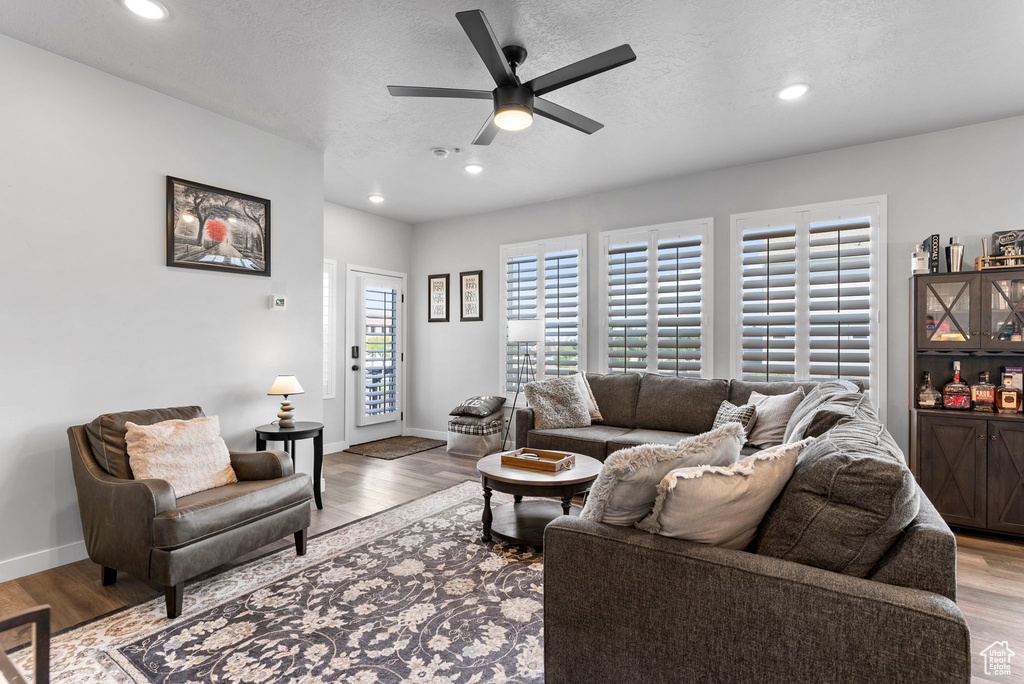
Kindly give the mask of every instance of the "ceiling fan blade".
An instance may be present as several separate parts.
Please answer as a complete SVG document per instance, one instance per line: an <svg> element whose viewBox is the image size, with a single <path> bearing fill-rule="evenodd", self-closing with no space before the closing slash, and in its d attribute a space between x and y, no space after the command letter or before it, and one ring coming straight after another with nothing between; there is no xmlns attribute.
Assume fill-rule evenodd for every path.
<svg viewBox="0 0 1024 684"><path fill-rule="evenodd" d="M479 99L492 99L492 92L484 90L458 89L452 88L419 87L387 85L390 95L398 97L427 97L450 98Z"/></svg>
<svg viewBox="0 0 1024 684"><path fill-rule="evenodd" d="M492 113L473 141L473 145L489 145L500 130L494 122L494 117Z"/></svg>
<svg viewBox="0 0 1024 684"><path fill-rule="evenodd" d="M606 51L537 77L524 84L534 92L536 97L555 90L636 60L636 56L629 44L624 44Z"/></svg>
<svg viewBox="0 0 1024 684"><path fill-rule="evenodd" d="M539 115L588 134L592 134L603 128L603 124L542 98L538 97L534 101L534 112Z"/></svg>
<svg viewBox="0 0 1024 684"><path fill-rule="evenodd" d="M457 18L480 56L495 82L497 86L520 85L503 53L501 47L494 34L482 10L471 10L456 13Z"/></svg>

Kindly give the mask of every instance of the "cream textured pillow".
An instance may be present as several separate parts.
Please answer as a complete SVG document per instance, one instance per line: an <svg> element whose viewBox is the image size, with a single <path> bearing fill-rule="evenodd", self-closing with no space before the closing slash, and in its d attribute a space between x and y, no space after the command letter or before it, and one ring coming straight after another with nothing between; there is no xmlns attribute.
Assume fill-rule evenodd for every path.
<svg viewBox="0 0 1024 684"><path fill-rule="evenodd" d="M587 407L585 398L577 379L572 374L526 384L524 390L527 400L534 411L536 429L548 429L584 427L591 425L590 413Z"/></svg>
<svg viewBox="0 0 1024 684"><path fill-rule="evenodd" d="M739 423L728 423L720 428L693 437L681 439L676 445L648 444L622 449L609 456L592 487L581 515L582 518L616 525L632 525L646 516L654 506L658 484L672 469L706 464L715 465L729 465L739 459L745 432Z"/></svg>
<svg viewBox="0 0 1024 684"><path fill-rule="evenodd" d="M704 465L676 469L668 473L657 487L657 498L650 515L635 526L640 529L657 534L727 548L741 550L747 548L754 539L759 524L792 475L800 449L812 440L777 446L754 454L726 467Z"/></svg>
<svg viewBox="0 0 1024 684"><path fill-rule="evenodd" d="M220 434L219 416L211 416L186 420L169 420L149 425L142 425L126 422L126 442L130 465L136 479L161 479L169 482L178 498L238 481L231 464L229 452Z"/></svg>
<svg viewBox="0 0 1024 684"><path fill-rule="evenodd" d="M785 437L787 426L791 417L804 398L804 390L801 388L789 394L775 395L764 395L757 392L752 392L747 404L753 404L756 408L756 420L747 439L748 444L762 449L781 444L785 441Z"/></svg>
<svg viewBox="0 0 1024 684"><path fill-rule="evenodd" d="M602 422L603 418L586 376L582 371L574 374L576 378L590 415L591 422Z"/></svg>

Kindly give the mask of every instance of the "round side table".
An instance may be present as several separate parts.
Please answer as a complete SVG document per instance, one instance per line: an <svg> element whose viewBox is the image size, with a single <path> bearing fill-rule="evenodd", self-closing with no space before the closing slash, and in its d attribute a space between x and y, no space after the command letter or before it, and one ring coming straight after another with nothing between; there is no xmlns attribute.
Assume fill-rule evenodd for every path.
<svg viewBox="0 0 1024 684"><path fill-rule="evenodd" d="M288 428L282 428L274 423L260 426L255 429L258 451L266 450L266 442L284 442L284 450L290 455L294 467L295 461L295 442L302 439L313 438L314 458L312 478L315 502L318 509L323 510L322 497L320 490L323 455L323 433L324 425L318 422L306 421L296 421L294 427Z"/></svg>
<svg viewBox="0 0 1024 684"><path fill-rule="evenodd" d="M484 507L482 519L484 541L490 541L494 537L511 543L542 547L544 529L550 521L561 515L579 514L580 508L571 504L572 497L587 493L601 471L602 463L594 458L577 454L574 468L554 473L549 473L502 466L500 453L484 457L476 464L483 485ZM492 509L490 503L492 490L513 494L516 501ZM522 502L523 496L548 498L548 500ZM552 496L561 501L551 501Z"/></svg>

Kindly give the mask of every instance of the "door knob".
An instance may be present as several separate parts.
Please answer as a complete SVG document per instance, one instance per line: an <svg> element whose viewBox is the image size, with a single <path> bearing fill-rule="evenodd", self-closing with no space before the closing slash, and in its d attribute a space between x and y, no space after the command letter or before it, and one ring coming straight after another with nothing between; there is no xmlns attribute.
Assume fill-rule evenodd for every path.
<svg viewBox="0 0 1024 684"><path fill-rule="evenodd" d="M997 436L993 434L993 435L990 436L991 441L992 440L996 440L997 438Z"/></svg>
<svg viewBox="0 0 1024 684"><path fill-rule="evenodd" d="M359 366L357 365L353 365L351 368L351 370L355 371L359 370Z"/></svg>
<svg viewBox="0 0 1024 684"><path fill-rule="evenodd" d="M979 437L977 437L981 440L983 440L987 437L986 436L985 434L979 434Z"/></svg>

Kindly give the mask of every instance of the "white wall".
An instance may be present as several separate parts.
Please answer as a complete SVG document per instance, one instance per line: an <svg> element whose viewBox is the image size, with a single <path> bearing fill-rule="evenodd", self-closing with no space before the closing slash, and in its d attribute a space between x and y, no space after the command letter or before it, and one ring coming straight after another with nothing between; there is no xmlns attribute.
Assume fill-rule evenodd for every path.
<svg viewBox="0 0 1024 684"><path fill-rule="evenodd" d="M715 221L714 310L715 370L715 376L728 377L730 365L729 342L734 331L730 318L730 214L878 195L888 195L888 291L886 295L888 338L887 424L903 448L909 447L909 265L912 246L930 234L960 235L967 244L966 264L980 253L980 236L1024 224L1024 116L929 134L774 161L683 176L644 185L485 214L417 225L413 231L410 315L413 321L412 426L419 429L444 430L447 410L469 395L502 391L498 372L500 244L587 232L590 265L588 323L591 368L596 369L600 304L596 298L600 275L600 231L713 216ZM453 273L483 268L485 317L484 323L426 323L425 278L428 273Z"/></svg>
<svg viewBox="0 0 1024 684"><path fill-rule="evenodd" d="M324 234L324 257L337 260L336 371L336 397L324 400L325 449L329 451L342 449L348 446L345 430L345 381L352 381L356 374L350 370L352 363L345 341L346 304L346 265L360 266L397 272L408 273L410 265L411 225L328 202L324 202L323 214Z"/></svg>
<svg viewBox="0 0 1024 684"><path fill-rule="evenodd" d="M321 420L321 297L323 165L322 154L0 35L0 130L4 131L0 145L0 288L5 302L0 314L0 354L5 430L0 449L0 581L85 557L65 429L110 411L192 404L221 417L224 436L231 447L254 448L254 427L274 420L278 400L265 394L277 373L295 373L308 391L293 398L299 419ZM171 175L272 199L272 278L165 267L165 175ZM270 311L267 300L272 292L289 295L286 312ZM298 469L309 472L310 442L302 444Z"/></svg>

